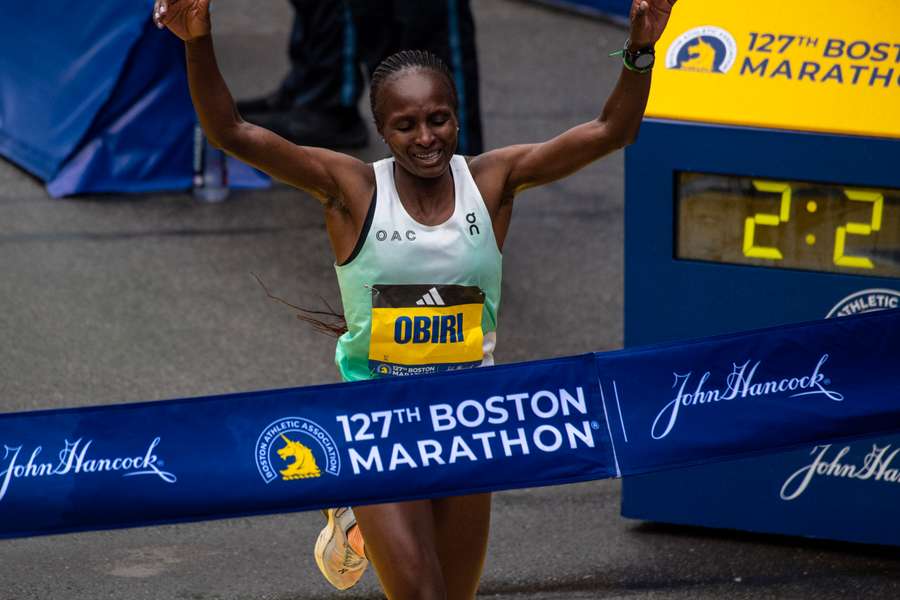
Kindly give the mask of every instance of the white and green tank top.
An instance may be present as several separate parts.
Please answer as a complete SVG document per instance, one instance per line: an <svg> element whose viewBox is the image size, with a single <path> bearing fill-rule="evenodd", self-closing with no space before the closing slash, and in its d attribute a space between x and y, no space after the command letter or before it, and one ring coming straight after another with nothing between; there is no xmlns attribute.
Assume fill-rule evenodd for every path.
<svg viewBox="0 0 900 600"><path fill-rule="evenodd" d="M440 225L423 225L408 215L399 198L394 179L394 161L392 157L375 163L376 193L357 246L347 263L335 267L340 288L348 331L338 339L335 359L343 380L350 381L389 375L421 374L492 364L501 286L501 257L487 210L463 156L453 156L450 165L455 191L455 209L450 218Z"/></svg>

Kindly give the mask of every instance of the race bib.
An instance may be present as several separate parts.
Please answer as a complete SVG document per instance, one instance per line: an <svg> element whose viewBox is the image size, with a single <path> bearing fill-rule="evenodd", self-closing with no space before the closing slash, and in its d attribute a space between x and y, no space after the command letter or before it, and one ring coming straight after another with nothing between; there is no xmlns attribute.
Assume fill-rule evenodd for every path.
<svg viewBox="0 0 900 600"><path fill-rule="evenodd" d="M481 364L483 357L483 341L482 318L485 295L477 286L443 285L377 285L372 287L372 324L369 353L369 368L375 375L412 375L474 367Z"/></svg>

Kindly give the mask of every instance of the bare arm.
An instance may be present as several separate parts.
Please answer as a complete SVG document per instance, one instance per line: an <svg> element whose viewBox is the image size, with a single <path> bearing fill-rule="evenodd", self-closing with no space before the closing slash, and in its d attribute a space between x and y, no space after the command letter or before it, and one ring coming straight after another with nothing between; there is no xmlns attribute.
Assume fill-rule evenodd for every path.
<svg viewBox="0 0 900 600"><path fill-rule="evenodd" d="M353 157L325 149L298 146L266 129L243 121L235 107L234 101L217 65L210 31L209 0L157 0L153 14L158 26L165 26L185 42L188 79L193 103L204 131L212 144L280 180L308 192L325 204L337 202L352 213L363 212L374 182L370 167Z"/></svg>
<svg viewBox="0 0 900 600"><path fill-rule="evenodd" d="M511 146L486 153L472 161L472 168L488 190L486 200L496 210L521 190L551 182L567 176L594 161L632 142L636 137L643 116L650 90L651 74L633 72L623 67L617 83L598 117L591 121L577 126L543 143ZM662 33L675 0L633 0L631 15L630 49L652 46Z"/></svg>

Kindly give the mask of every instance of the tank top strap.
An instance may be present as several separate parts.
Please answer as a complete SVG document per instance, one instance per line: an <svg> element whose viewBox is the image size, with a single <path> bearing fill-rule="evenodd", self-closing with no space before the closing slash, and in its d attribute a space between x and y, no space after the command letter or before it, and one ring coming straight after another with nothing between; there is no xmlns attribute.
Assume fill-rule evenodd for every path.
<svg viewBox="0 0 900 600"><path fill-rule="evenodd" d="M393 173L394 159L390 157L374 162L374 167L376 179L376 205L375 212L373 216L373 223L377 223L381 224L390 221L393 217L393 207L396 193L393 181Z"/></svg>
<svg viewBox="0 0 900 600"><path fill-rule="evenodd" d="M487 209L480 192L474 180L465 157L460 155L455 155L451 160L451 167L454 178L454 183L457 190L456 198L460 205L457 208L456 215L462 220L473 219L470 215L474 214L480 222L490 222Z"/></svg>

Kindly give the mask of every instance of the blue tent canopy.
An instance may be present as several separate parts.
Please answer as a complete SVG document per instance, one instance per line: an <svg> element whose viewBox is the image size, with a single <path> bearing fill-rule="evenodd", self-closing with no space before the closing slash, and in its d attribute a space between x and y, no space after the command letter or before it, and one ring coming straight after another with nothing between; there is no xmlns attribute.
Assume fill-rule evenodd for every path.
<svg viewBox="0 0 900 600"><path fill-rule="evenodd" d="M15 3L7 7L0 25L0 154L46 182L49 193L56 197L81 193L114 192L143 192L191 188L192 179L193 133L196 121L187 86L182 43L168 32L157 30L150 18L153 1L98 3L85 12L83 4L68 0L59 0L51 13L39 3ZM229 164L231 185L238 187L266 186L267 179L234 160Z"/></svg>

